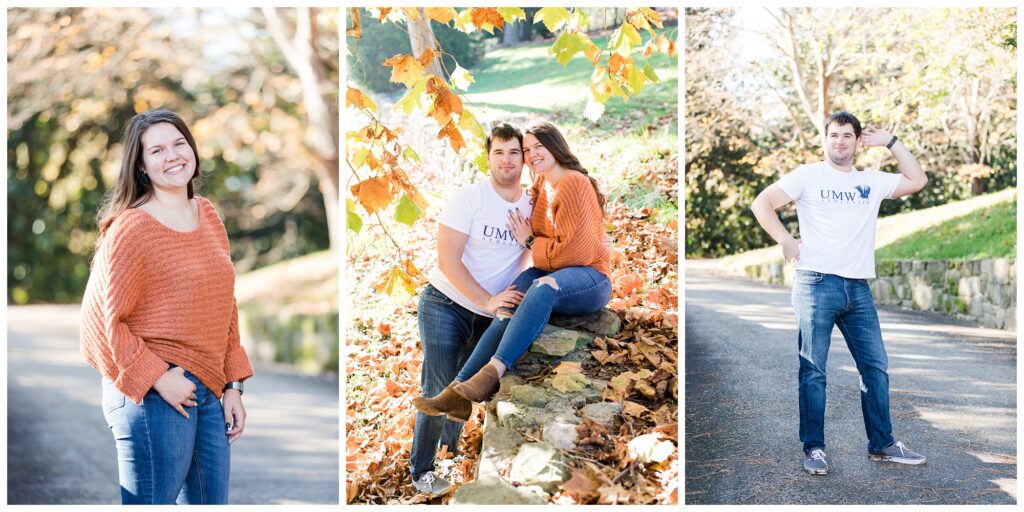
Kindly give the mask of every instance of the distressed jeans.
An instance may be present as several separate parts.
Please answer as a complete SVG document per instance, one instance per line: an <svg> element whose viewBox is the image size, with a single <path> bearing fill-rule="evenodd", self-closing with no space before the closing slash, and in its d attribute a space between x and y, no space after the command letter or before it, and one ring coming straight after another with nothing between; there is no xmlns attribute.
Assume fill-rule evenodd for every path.
<svg viewBox="0 0 1024 512"><path fill-rule="evenodd" d="M453 381L459 368L464 364L476 343L492 319L476 314L464 308L450 299L431 285L427 285L420 296L418 306L418 322L423 360L421 371L421 385L423 397L435 397ZM411 473L414 478L433 470L437 450L440 445L447 445L449 452L456 453L463 423L449 420L444 416L431 416L417 412L410 457Z"/></svg>
<svg viewBox="0 0 1024 512"><path fill-rule="evenodd" d="M573 266L550 272L535 268L530 268L521 273L514 282L517 290L526 290L523 300L513 311L512 319L495 318L480 339L469 359L455 378L459 381L468 380L493 358L497 359L509 368L526 352L542 332L552 313L575 315L592 313L604 307L610 299L612 288L609 278L591 267ZM554 280L555 286L543 281L544 276Z"/></svg>
<svg viewBox="0 0 1024 512"><path fill-rule="evenodd" d="M792 292L792 300L798 325L800 438L805 452L825 447L824 424L826 397L826 366L833 327L838 326L854 359L860 378L861 404L869 452L879 451L893 443L889 403L889 381L887 371L887 356L883 342L877 313L868 284L865 279L850 279L834 275L797 269Z"/></svg>
<svg viewBox="0 0 1024 512"><path fill-rule="evenodd" d="M102 384L102 405L105 418L114 437L117 452L122 504L227 504L230 463L230 453L222 404L218 398L192 374L186 371L183 375L196 385L197 407L184 407L190 418L183 417L152 389L145 395L141 404L136 404L119 391L109 379L104 378Z"/></svg>

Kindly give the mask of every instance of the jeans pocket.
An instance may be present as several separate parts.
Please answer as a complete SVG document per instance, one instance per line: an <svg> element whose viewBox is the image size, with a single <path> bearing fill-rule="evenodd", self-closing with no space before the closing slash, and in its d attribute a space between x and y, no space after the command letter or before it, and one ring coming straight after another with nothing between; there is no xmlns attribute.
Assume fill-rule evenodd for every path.
<svg viewBox="0 0 1024 512"><path fill-rule="evenodd" d="M822 281L824 274L819 272L804 270L797 270L795 274L794 281L795 284L808 285L816 284Z"/></svg>
<svg viewBox="0 0 1024 512"><path fill-rule="evenodd" d="M429 289L423 292L423 299L430 302L447 306L454 304L452 300L442 293L431 286Z"/></svg>
<svg viewBox="0 0 1024 512"><path fill-rule="evenodd" d="M102 387L102 406L104 414L109 414L124 407L126 403L126 396L122 393L114 386L113 382L105 378Z"/></svg>

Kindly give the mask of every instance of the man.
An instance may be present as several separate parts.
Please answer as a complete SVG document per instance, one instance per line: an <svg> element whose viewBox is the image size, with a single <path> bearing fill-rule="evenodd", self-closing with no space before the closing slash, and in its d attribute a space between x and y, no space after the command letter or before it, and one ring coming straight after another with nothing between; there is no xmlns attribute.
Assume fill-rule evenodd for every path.
<svg viewBox="0 0 1024 512"><path fill-rule="evenodd" d="M522 134L515 126L500 122L491 131L486 142L490 175L488 179L460 188L450 198L439 218L438 231L438 265L428 275L429 284L421 294L418 310L419 329L424 360L421 375L422 392L425 397L435 397L455 378L480 337L490 324L497 308L516 306L524 294L509 284L530 264L529 252L518 243L506 226L510 210L517 208L528 218L533 209L530 200L520 183L523 165ZM447 417L417 413L410 459L414 487L418 492L433 497L450 491L451 483L433 475L433 464L439 444L447 445L448 452L455 452L463 424L472 412L470 408Z"/></svg>
<svg viewBox="0 0 1024 512"><path fill-rule="evenodd" d="M887 359L876 310L866 279L875 277L874 256L875 227L881 200L889 198L895 199L921 190L928 182L926 175L912 154L896 136L869 126L862 131L860 121L847 111L831 114L825 124L825 161L799 167L762 191L750 207L759 223L775 241L782 245L785 259L797 262L792 298L798 324L800 437L804 448L804 471L822 476L830 470L825 453L824 427L826 364L833 326L838 325L855 360L860 376L861 401L870 459L908 464L923 464L925 457L912 451L893 437L889 409ZM885 146L895 156L901 174L887 173L872 169L858 170L853 164L858 142L866 147ZM796 203L801 240L793 239L774 211L792 201Z"/></svg>

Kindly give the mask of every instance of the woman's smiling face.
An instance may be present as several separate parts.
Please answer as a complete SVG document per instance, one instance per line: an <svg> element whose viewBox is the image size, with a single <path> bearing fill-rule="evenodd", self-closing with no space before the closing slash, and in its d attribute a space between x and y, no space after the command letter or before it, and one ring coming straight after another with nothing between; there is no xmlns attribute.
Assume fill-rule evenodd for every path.
<svg viewBox="0 0 1024 512"><path fill-rule="evenodd" d="M524 161L530 168L534 172L538 174L544 174L554 168L557 163L555 159L543 144L533 134L527 133L523 135L523 149Z"/></svg>
<svg viewBox="0 0 1024 512"><path fill-rule="evenodd" d="M154 187L165 189L178 189L187 187L196 170L196 155L182 133L170 123L163 122L152 125L141 135L142 150L144 169Z"/></svg>

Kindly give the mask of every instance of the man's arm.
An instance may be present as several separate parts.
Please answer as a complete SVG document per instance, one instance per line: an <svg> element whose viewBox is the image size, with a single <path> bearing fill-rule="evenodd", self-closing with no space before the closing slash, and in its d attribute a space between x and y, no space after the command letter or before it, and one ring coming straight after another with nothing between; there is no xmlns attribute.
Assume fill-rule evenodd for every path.
<svg viewBox="0 0 1024 512"><path fill-rule="evenodd" d="M775 182L758 194L751 205L751 209L760 225L773 239L783 247L784 260L797 262L799 258L799 242L791 236L775 212L779 208L791 202L792 198Z"/></svg>
<svg viewBox="0 0 1024 512"><path fill-rule="evenodd" d="M514 285L495 296L491 296L475 279L462 261L462 257L469 235L442 224L438 224L438 267L456 289L482 310L492 313L500 306L513 307L519 303L524 293L514 291Z"/></svg>
<svg viewBox="0 0 1024 512"><path fill-rule="evenodd" d="M890 149L897 161L902 176L891 196L893 200L919 191L928 183L927 175L908 148L901 141L897 140ZM868 126L862 132L861 141L866 146L887 146L892 139L892 135L883 130Z"/></svg>

